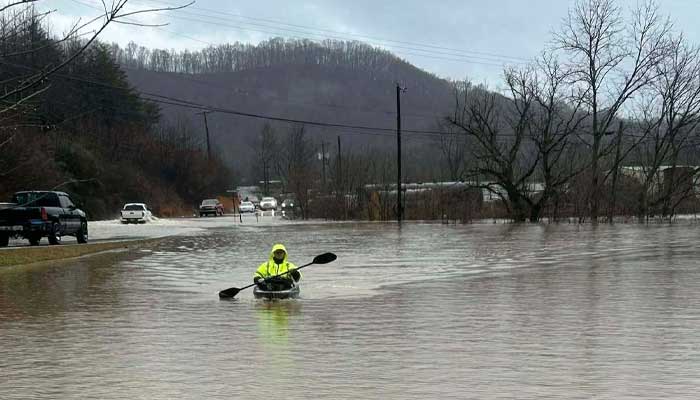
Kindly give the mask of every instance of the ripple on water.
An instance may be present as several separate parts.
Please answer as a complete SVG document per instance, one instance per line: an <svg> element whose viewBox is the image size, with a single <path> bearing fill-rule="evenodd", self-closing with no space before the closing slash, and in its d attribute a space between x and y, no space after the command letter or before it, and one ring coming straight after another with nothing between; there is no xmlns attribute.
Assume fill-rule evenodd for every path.
<svg viewBox="0 0 700 400"><path fill-rule="evenodd" d="M165 239L151 250L114 264L94 257L59 265L0 271L0 389L3 399L46 398L266 398L285 393L285 398L530 398L693 399L697 397L700 340L696 334L700 316L700 281L696 226L539 226L479 225L451 226L424 224L335 224L235 225L213 220L209 231ZM305 267L301 299L293 301L263 302L252 299L252 289L244 290L233 301L220 301L216 294L220 289L249 285L255 267L266 258L273 242L285 242L297 266L328 250L339 255L334 263Z"/></svg>

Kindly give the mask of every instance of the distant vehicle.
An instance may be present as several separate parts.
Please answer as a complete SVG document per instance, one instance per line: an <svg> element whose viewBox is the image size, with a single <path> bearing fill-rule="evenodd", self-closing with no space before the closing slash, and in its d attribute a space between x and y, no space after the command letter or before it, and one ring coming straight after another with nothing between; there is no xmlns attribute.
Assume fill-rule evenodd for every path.
<svg viewBox="0 0 700 400"><path fill-rule="evenodd" d="M224 210L223 206L218 199L206 199L202 201L199 207L199 216L202 217L206 215L211 215L215 216L224 215Z"/></svg>
<svg viewBox="0 0 700 400"><path fill-rule="evenodd" d="M253 203L256 208L260 207L259 206L260 201L258 197L255 195L249 195L244 198L244 201L248 201Z"/></svg>
<svg viewBox="0 0 700 400"><path fill-rule="evenodd" d="M259 206L261 210L276 210L277 208L277 200L273 197L263 197L261 201Z"/></svg>
<svg viewBox="0 0 700 400"><path fill-rule="evenodd" d="M290 211L294 210L295 207L298 207L296 200L293 198L285 198L281 204L281 209L284 211Z"/></svg>
<svg viewBox="0 0 700 400"><path fill-rule="evenodd" d="M255 206L252 202L248 201L242 201L239 207L239 212L242 213L251 213L255 212Z"/></svg>
<svg viewBox="0 0 700 400"><path fill-rule="evenodd" d="M120 213L121 215L121 222L125 224L132 223L144 223L152 219L152 212L147 208L146 204L142 203L126 203Z"/></svg>
<svg viewBox="0 0 700 400"><path fill-rule="evenodd" d="M88 224L86 214L76 206L68 194L54 191L24 191L15 193L12 200L14 204L0 210L0 248L8 245L10 237L22 237L29 240L31 245L38 245L42 237L47 237L50 244L55 245L60 244L63 235L75 236L79 244L88 242Z"/></svg>

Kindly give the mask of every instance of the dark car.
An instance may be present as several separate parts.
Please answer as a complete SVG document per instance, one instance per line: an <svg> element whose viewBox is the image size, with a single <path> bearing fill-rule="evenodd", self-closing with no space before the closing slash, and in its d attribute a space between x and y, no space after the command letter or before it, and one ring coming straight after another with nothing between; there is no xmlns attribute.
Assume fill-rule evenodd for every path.
<svg viewBox="0 0 700 400"><path fill-rule="evenodd" d="M206 199L202 201L199 207L199 216L201 217L207 215L219 216L224 214L224 210L223 206L218 199Z"/></svg>
<svg viewBox="0 0 700 400"><path fill-rule="evenodd" d="M76 206L68 194L54 191L26 191L15 193L12 200L13 205L0 210L0 246L7 246L10 237L22 237L29 240L31 245L38 245L42 237L47 237L50 244L55 245L60 243L63 235L75 236L79 244L88 242L88 226L86 214Z"/></svg>
<svg viewBox="0 0 700 400"><path fill-rule="evenodd" d="M298 205L296 199L292 198L285 198L281 204L281 209L284 211L293 211Z"/></svg>

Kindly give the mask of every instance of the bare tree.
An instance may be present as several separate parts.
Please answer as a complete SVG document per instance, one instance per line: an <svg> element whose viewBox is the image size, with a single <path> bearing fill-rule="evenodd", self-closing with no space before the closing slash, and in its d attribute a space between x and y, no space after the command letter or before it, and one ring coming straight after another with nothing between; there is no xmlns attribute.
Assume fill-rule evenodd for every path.
<svg viewBox="0 0 700 400"><path fill-rule="evenodd" d="M124 11L129 0L116 0L109 4L103 2L103 8L100 15L84 23L79 22L73 25L65 36L52 44L73 39L77 39L85 35L85 30L97 22L97 26L87 39L83 41L79 47L60 62L55 65L49 64L39 67L31 65L24 65L13 62L13 57L34 53L50 44L42 44L38 46L33 42L28 43L27 48L17 51L3 51L0 61L2 65L26 70L25 72L3 82L4 90L0 95L0 114L6 114L21 107L25 103L45 92L51 85L47 79L71 63L87 49L111 23L145 26L159 26L130 21L129 17L141 14L180 9L188 7L191 3L180 6L142 9L133 11ZM17 1L3 7L0 12L4 12L10 8L34 2L32 1ZM38 15L30 8L29 22L34 23L46 14ZM16 33L11 31L2 37L5 41Z"/></svg>
<svg viewBox="0 0 700 400"><path fill-rule="evenodd" d="M464 135L460 135L451 125L442 123L438 125L446 132L440 136L440 148L442 157L446 165L448 179L452 181L458 181L464 179L465 169L466 143Z"/></svg>
<svg viewBox="0 0 700 400"><path fill-rule="evenodd" d="M668 19L660 18L656 4L648 2L633 10L632 21L627 22L614 0L579 0L571 10L555 40L556 47L564 51L569 57L572 81L591 119L589 130L591 138L591 181L590 216L595 223L598 219L602 185L600 173L601 158L607 151L603 138L623 106L636 92L648 85L658 76L658 65L668 52L667 36L672 26Z"/></svg>
<svg viewBox="0 0 700 400"><path fill-rule="evenodd" d="M283 143L284 149L275 159L277 162L277 170L282 179L286 182L285 186L295 194L303 218L307 219L310 197L310 190L312 187L315 174L312 167L313 151L313 147L306 135L306 131L304 125L296 125L291 127L285 142Z"/></svg>
<svg viewBox="0 0 700 400"><path fill-rule="evenodd" d="M622 163L625 158L623 154L623 143L624 125L622 120L620 120L616 136L616 140L614 145L615 153L615 157L611 168L606 177L611 175L612 179L610 187L610 194L607 219L608 223L613 223L617 205L617 195L620 170Z"/></svg>
<svg viewBox="0 0 700 400"><path fill-rule="evenodd" d="M371 164L366 156L372 152L368 149L358 152L353 152L350 147L345 145L341 148L340 143L341 137L338 137L338 145L336 155L331 164L331 170L335 171L333 180L331 186L335 194L334 198L335 204L331 205L328 217L335 219L339 219L360 218L361 207L365 204L365 185L370 184L369 172Z"/></svg>
<svg viewBox="0 0 700 400"><path fill-rule="evenodd" d="M361 155L358 166L362 166L362 173L352 175L359 177L358 182L362 186L362 190L366 196L366 212L369 220L388 220L394 218L396 210L396 183L395 185L396 164L391 156L386 150L374 149L368 147Z"/></svg>
<svg viewBox="0 0 700 400"><path fill-rule="evenodd" d="M644 218L648 215L650 206L662 205L661 215L671 214L674 195L689 187L687 174L679 169L681 153L696 133L700 120L700 49L686 45L682 36L672 39L670 56L656 66L657 78L649 90L647 99L642 110L642 120L644 144L640 148L639 157L643 164L643 187L639 195L638 206L638 217ZM655 195L650 204L649 197L651 193Z"/></svg>
<svg viewBox="0 0 700 400"><path fill-rule="evenodd" d="M256 170L253 175L257 176L262 173L261 177L264 183L263 192L266 196L269 195L269 183L271 179L271 175L272 169L275 165L275 158L278 152L278 146L276 132L269 123L265 123L258 136L254 138L251 144L254 154L254 159L252 164Z"/></svg>
<svg viewBox="0 0 700 400"><path fill-rule="evenodd" d="M575 152L571 152L569 145L581 128L588 116L587 113L581 111L582 102L580 97L572 96L568 91L567 80L571 73L562 67L556 59L550 54L545 53L538 62L536 68L526 89L531 91L536 107L533 108L530 127L530 137L534 143L539 154L540 163L538 169L543 185L542 191L538 199L533 199L531 218L533 222L539 219L542 209L554 198L561 195L573 177L579 174L586 164L576 157Z"/></svg>
<svg viewBox="0 0 700 400"><path fill-rule="evenodd" d="M475 141L470 153L475 165L468 173L468 177L483 181L480 186L499 195L515 221L524 221L529 218L532 205L528 184L539 162L539 154L527 150L526 143L530 129L531 108L534 100L532 92L528 87L532 71L528 69L521 71L510 69L504 71L510 97L509 99L495 93L476 88L467 83L458 91L454 115L446 120Z"/></svg>

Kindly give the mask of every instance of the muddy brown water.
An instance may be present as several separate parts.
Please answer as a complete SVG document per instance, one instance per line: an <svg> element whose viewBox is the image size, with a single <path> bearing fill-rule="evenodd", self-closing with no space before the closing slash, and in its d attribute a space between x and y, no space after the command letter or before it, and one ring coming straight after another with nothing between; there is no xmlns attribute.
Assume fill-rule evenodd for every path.
<svg viewBox="0 0 700 400"><path fill-rule="evenodd" d="M696 399L700 381L700 227L694 224L589 226L567 225L445 225L433 224L310 223L280 225L219 227L200 233L172 237L121 257L99 256L70 261L0 269L0 398L7 399L173 399L232 398L241 399L366 399L370 398L539 399ZM219 301L217 290L250 283L253 272L277 240L287 244L292 261L300 265L329 250L339 255L335 263L305 267L300 300L269 302L254 300L250 289L242 291L234 301Z"/></svg>

